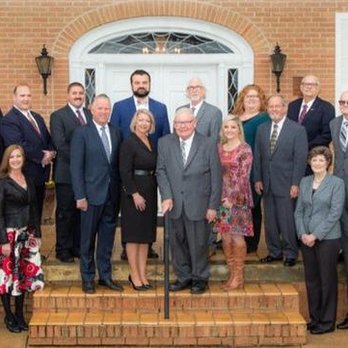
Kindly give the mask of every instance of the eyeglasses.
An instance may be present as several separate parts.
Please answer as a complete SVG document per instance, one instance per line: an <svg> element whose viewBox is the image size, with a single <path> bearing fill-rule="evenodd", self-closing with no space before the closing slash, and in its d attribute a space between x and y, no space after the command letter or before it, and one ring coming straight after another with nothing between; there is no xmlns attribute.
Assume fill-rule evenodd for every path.
<svg viewBox="0 0 348 348"><path fill-rule="evenodd" d="M311 83L307 82L303 82L302 81L301 86L308 87L314 87L318 86L318 83Z"/></svg>
<svg viewBox="0 0 348 348"><path fill-rule="evenodd" d="M204 87L200 86L188 86L187 89L190 90L200 89Z"/></svg>
<svg viewBox="0 0 348 348"><path fill-rule="evenodd" d="M191 121L176 121L174 122L174 126L178 126L176 127L183 126L187 126L191 124L194 120L189 120Z"/></svg>
<svg viewBox="0 0 348 348"><path fill-rule="evenodd" d="M340 106L348 106L348 100L339 100L338 102Z"/></svg>

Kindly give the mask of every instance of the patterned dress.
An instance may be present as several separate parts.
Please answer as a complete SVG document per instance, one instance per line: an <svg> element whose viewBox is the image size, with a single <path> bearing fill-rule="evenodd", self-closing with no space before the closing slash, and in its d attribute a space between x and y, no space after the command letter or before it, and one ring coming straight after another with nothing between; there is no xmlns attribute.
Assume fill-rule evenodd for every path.
<svg viewBox="0 0 348 348"><path fill-rule="evenodd" d="M10 178L7 177L0 179L0 294L8 293L14 296L20 295L24 292L31 292L43 288L44 284L44 278L41 263L41 258L37 238L41 237L40 225L38 216L35 192L35 188L32 182L26 177L27 189L23 188ZM10 243L11 253L9 256L5 256L2 251L2 245Z"/></svg>
<svg viewBox="0 0 348 348"><path fill-rule="evenodd" d="M246 236L253 236L253 226L251 214L251 209L253 206L253 200L249 178L253 159L251 148L248 144L242 143L234 149L230 151L225 151L222 145L218 146L219 155L222 168L223 177L222 198L228 198L233 205L231 209L225 208L222 205L218 210L218 215L214 227L215 230L220 233L227 233L238 234Z"/></svg>

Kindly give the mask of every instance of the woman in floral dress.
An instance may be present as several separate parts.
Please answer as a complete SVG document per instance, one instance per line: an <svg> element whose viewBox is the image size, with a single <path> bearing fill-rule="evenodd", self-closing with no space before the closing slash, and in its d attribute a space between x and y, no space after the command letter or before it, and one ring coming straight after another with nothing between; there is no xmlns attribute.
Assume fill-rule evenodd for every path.
<svg viewBox="0 0 348 348"><path fill-rule="evenodd" d="M253 204L252 193L249 178L252 165L252 152L250 147L244 140L243 130L241 122L238 117L230 115L224 119L221 132L221 142L219 145L219 154L222 167L223 177L223 184L221 205L218 211L218 216L215 225L215 229L221 234L223 243L223 249L230 275L227 281L223 286L225 290L231 290L243 287L244 283L244 265L246 254L246 244L244 236L253 236L253 227L251 211Z"/></svg>
<svg viewBox="0 0 348 348"><path fill-rule="evenodd" d="M18 145L11 145L5 150L0 169L0 293L5 315L5 323L8 330L17 333L28 330L28 325L25 320L23 310L25 292L30 292L44 288L43 275L39 250L41 243L41 233L34 183L22 173L25 156L22 147ZM11 295L15 297L15 313L12 312L10 303Z"/></svg>

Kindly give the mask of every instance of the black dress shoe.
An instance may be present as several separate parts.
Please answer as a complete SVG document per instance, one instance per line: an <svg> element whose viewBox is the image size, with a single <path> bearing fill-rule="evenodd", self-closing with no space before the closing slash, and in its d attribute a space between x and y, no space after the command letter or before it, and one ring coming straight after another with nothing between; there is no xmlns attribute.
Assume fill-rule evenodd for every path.
<svg viewBox="0 0 348 348"><path fill-rule="evenodd" d="M56 257L60 262L65 263L73 263L74 261L74 260L73 256L69 255L57 255Z"/></svg>
<svg viewBox="0 0 348 348"><path fill-rule="evenodd" d="M153 248L149 248L148 251L148 258L153 259L158 259L159 257L158 253L155 252Z"/></svg>
<svg viewBox="0 0 348 348"><path fill-rule="evenodd" d="M270 263L276 261L281 261L283 259L282 256L277 257L273 257L273 256L268 255L265 257L260 259L260 262L263 263Z"/></svg>
<svg viewBox="0 0 348 348"><path fill-rule="evenodd" d="M184 290L190 288L191 286L191 282L190 280L185 282L181 282L177 280L175 282L169 285L169 291L174 291L172 292Z"/></svg>
<svg viewBox="0 0 348 348"><path fill-rule="evenodd" d="M343 330L348 329L348 317L346 317L343 321L337 324L337 329Z"/></svg>
<svg viewBox="0 0 348 348"><path fill-rule="evenodd" d="M308 332L309 331L313 329L317 326L317 323L313 322L310 322L306 324Z"/></svg>
<svg viewBox="0 0 348 348"><path fill-rule="evenodd" d="M17 324L21 331L28 331L29 327L25 320L23 316L21 317L20 317L16 315L15 314L15 319L17 323Z"/></svg>
<svg viewBox="0 0 348 348"><path fill-rule="evenodd" d="M334 331L336 329L333 327L327 328L323 328L319 325L317 325L313 327L310 331L311 334L318 335L329 333Z"/></svg>
<svg viewBox="0 0 348 348"><path fill-rule="evenodd" d="M125 249L123 249L120 255L121 260L127 260L128 258L127 259L127 254Z"/></svg>
<svg viewBox="0 0 348 348"><path fill-rule="evenodd" d="M82 289L85 293L90 294L94 294L96 292L94 282L82 282Z"/></svg>
<svg viewBox="0 0 348 348"><path fill-rule="evenodd" d="M117 291L123 292L122 291L124 290L122 285L119 284L111 280L99 280L98 284L101 286L103 286L107 287L112 290Z"/></svg>
<svg viewBox="0 0 348 348"><path fill-rule="evenodd" d="M295 266L296 262L296 259L292 258L286 258L284 261L283 265L287 267L291 267Z"/></svg>
<svg viewBox="0 0 348 348"><path fill-rule="evenodd" d="M10 317L5 316L4 321L6 326L8 330L9 331L13 333L20 333L21 331L20 327L18 325L17 321L16 321L14 316L13 315Z"/></svg>
<svg viewBox="0 0 348 348"><path fill-rule="evenodd" d="M134 284L133 280L132 279L130 274L128 278L128 279L130 283L134 290L139 291L146 291L150 288L148 288L143 284L138 286Z"/></svg>
<svg viewBox="0 0 348 348"><path fill-rule="evenodd" d="M208 282L206 281L194 281L192 286L191 289L191 294L201 294L205 292L208 288Z"/></svg>

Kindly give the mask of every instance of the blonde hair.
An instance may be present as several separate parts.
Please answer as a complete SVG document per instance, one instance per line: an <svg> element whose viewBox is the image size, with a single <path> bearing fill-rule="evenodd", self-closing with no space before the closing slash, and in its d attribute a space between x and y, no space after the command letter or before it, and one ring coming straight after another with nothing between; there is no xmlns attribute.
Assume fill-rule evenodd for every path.
<svg viewBox="0 0 348 348"><path fill-rule="evenodd" d="M153 115L149 110L145 109L140 109L136 111L131 121L130 126L130 130L133 132L135 132L135 124L139 115L143 114L147 115L150 119L151 125L150 131L149 132L150 134L155 132L155 120Z"/></svg>
<svg viewBox="0 0 348 348"><path fill-rule="evenodd" d="M224 134L223 129L224 131L224 126L230 121L235 121L238 126L240 133L239 137L242 143L245 143L245 139L244 132L241 120L240 119L238 116L231 114L229 114L224 118L220 132L220 143L223 144L227 143L227 139Z"/></svg>

